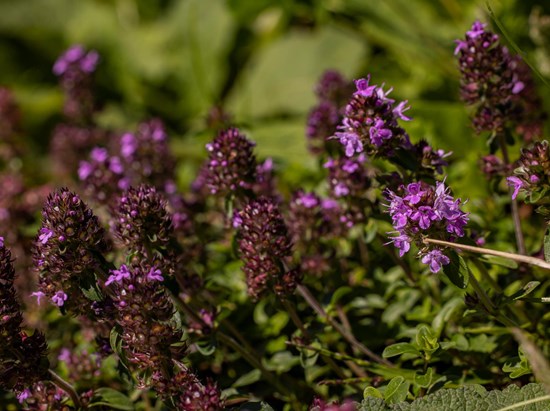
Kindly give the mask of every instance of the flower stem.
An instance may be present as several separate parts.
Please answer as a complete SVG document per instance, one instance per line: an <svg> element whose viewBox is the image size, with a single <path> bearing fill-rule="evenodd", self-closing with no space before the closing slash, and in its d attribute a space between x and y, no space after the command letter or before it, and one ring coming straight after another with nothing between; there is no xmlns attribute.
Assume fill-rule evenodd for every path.
<svg viewBox="0 0 550 411"><path fill-rule="evenodd" d="M355 348L374 361L387 366L392 367L392 363L376 354L359 342L353 334L349 332L336 321L328 315L321 305L311 293L308 288L300 284L297 288L298 292L319 316L323 318Z"/></svg>
<svg viewBox="0 0 550 411"><path fill-rule="evenodd" d="M76 409L80 409L82 406L78 395L73 386L66 381L56 373L50 369L49 372L52 382L58 387L69 395L72 400L74 405Z"/></svg>
<svg viewBox="0 0 550 411"><path fill-rule="evenodd" d="M431 243L432 244L440 245L458 249L474 253L496 256L506 258L511 260L536 266L550 270L550 264L541 259L533 257L517 254L473 246L462 244L428 238L426 237L423 241L427 244Z"/></svg>

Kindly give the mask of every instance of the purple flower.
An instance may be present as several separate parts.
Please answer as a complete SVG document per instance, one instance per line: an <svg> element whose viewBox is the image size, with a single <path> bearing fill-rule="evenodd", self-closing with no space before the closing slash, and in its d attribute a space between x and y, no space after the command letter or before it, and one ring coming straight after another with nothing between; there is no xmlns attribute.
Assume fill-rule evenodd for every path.
<svg viewBox="0 0 550 411"><path fill-rule="evenodd" d="M385 140L392 138L392 134L391 129L385 128L385 124L383 120L376 118L374 124L370 129L369 132L371 143L377 147L382 146Z"/></svg>
<svg viewBox="0 0 550 411"><path fill-rule="evenodd" d="M399 256L402 257L410 250L411 242L410 238L406 235L398 235L400 236L392 237L391 240L392 244L393 243L395 247L399 249Z"/></svg>
<svg viewBox="0 0 550 411"><path fill-rule="evenodd" d="M302 205L307 208L311 208L315 207L319 205L319 198L312 193L305 193L301 195L296 199L296 202Z"/></svg>
<svg viewBox="0 0 550 411"><path fill-rule="evenodd" d="M125 158L132 156L132 154L136 151L137 147L137 143L136 139L134 135L130 133L126 133L122 135L120 143L121 145L121 155Z"/></svg>
<svg viewBox="0 0 550 411"><path fill-rule="evenodd" d="M164 279L160 270L161 269L155 268L157 267L152 267L149 271L147 275L147 279L150 281L164 281Z"/></svg>
<svg viewBox="0 0 550 411"><path fill-rule="evenodd" d="M16 396L20 404L21 404L32 395L31 391L27 388L22 391Z"/></svg>
<svg viewBox="0 0 550 411"><path fill-rule="evenodd" d="M46 244L50 238L54 235L54 232L50 229L45 227L40 229L40 233L38 239L38 241L42 244Z"/></svg>
<svg viewBox="0 0 550 411"><path fill-rule="evenodd" d="M64 74L72 67L78 69L86 73L92 73L96 68L97 64L99 61L99 54L95 51L86 52L83 46L79 45L75 45L70 47L67 51L58 58L53 67L53 71L58 77Z"/></svg>
<svg viewBox="0 0 550 411"><path fill-rule="evenodd" d="M406 100L401 102L393 109L393 113L399 118L405 121L409 121L413 119L403 114L406 111L410 109L410 106L407 106L408 101Z"/></svg>
<svg viewBox="0 0 550 411"><path fill-rule="evenodd" d="M79 166L78 171L79 180L83 181L85 180L93 173L94 169L92 165L89 162L85 161L81 161Z"/></svg>
<svg viewBox="0 0 550 411"><path fill-rule="evenodd" d="M128 279L131 277L131 273L126 265L121 265L121 267L117 270L112 270L110 271L111 275L110 275L105 283L106 286L109 285L114 282L121 283L122 283L124 279Z"/></svg>
<svg viewBox="0 0 550 411"><path fill-rule="evenodd" d="M335 135L345 147L345 153L349 157L364 150L369 154L391 155L396 148L412 148L409 138L405 131L398 125L397 119L408 120L411 119L403 114L408 108L406 100L394 106L395 100L386 97L392 90L384 91L383 86L369 85L370 78L356 80L356 91L345 108L345 115Z"/></svg>
<svg viewBox="0 0 550 411"><path fill-rule="evenodd" d="M52 300L58 307L62 307L67 299L68 299L68 297L66 293L62 291L57 291L52 298Z"/></svg>
<svg viewBox="0 0 550 411"><path fill-rule="evenodd" d="M423 241L424 236L449 241L453 241L455 237L464 237L464 227L468 220L468 214L464 213L460 208L461 203L460 199L454 199L443 182L437 182L435 187L422 182L401 186L398 194L389 190L386 193L390 201L388 208L397 235L391 238L391 242L398 248L402 257L410 249L410 245L413 241L422 251L422 262L429 264L432 272L438 272L442 265L448 264L448 258L438 249L428 249Z"/></svg>
<svg viewBox="0 0 550 411"><path fill-rule="evenodd" d="M107 160L109 156L108 151L104 148L100 147L96 147L92 149L90 153L90 157L93 161L101 163L106 161Z"/></svg>
<svg viewBox="0 0 550 411"><path fill-rule="evenodd" d="M355 94L357 94L368 98L372 96L375 92L378 86L374 85L369 85L370 79L370 75L369 75L365 78L359 79L355 81L356 90Z"/></svg>
<svg viewBox="0 0 550 411"><path fill-rule="evenodd" d="M523 186L524 185L523 181L519 178L515 176L511 176L506 178L507 182L510 187L513 187L512 199L516 199L517 195L518 195L520 190Z"/></svg>
<svg viewBox="0 0 550 411"><path fill-rule="evenodd" d="M357 153L361 153L363 150L363 145L359 137L356 133L352 132L336 132L335 135L340 141L341 144L345 146L345 152L346 156L350 157Z"/></svg>
<svg viewBox="0 0 550 411"><path fill-rule="evenodd" d="M45 295L42 291L38 291L30 294L32 297L36 297L37 299L37 304L40 305L41 301L41 300Z"/></svg>
<svg viewBox="0 0 550 411"><path fill-rule="evenodd" d="M443 254L441 250L437 249L433 249L423 256L421 261L425 264L429 265L430 270L433 274L439 272L443 265L446 265L450 263L450 259L445 255Z"/></svg>

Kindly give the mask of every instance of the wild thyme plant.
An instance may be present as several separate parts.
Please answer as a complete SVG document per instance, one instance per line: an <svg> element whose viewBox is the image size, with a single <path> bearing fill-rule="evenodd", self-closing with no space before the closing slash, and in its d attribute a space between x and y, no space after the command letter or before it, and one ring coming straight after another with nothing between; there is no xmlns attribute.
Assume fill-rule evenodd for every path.
<svg viewBox="0 0 550 411"><path fill-rule="evenodd" d="M0 154L3 191L0 206L0 282L0 404L8 409L41 410L307 410L312 411L545 409L550 406L549 319L540 304L548 303L546 274L550 268L550 236L539 229L549 222L550 150L544 135L545 116L536 80L525 61L511 52L487 25L477 20L455 46L457 94L471 110L472 134L489 133L489 152L479 153L477 160L491 184L488 198L477 199L460 182L460 157L436 145L439 139L423 138L415 113L417 94L401 101L389 95L406 92L386 86L378 72L358 74L354 82L336 70L325 71L313 87L316 104L304 118L303 146L314 159L311 170L295 172L280 156L264 157L258 130L231 114L226 90L183 144L177 140L175 119L149 118L130 128L133 118L110 129L105 93L96 95L95 75L101 78L105 58L81 45L71 46L52 67L65 98L62 121L52 127L49 159L55 180L35 187L18 160L30 149L18 142L23 118L11 91L0 88ZM191 139L201 150L186 152ZM7 246L17 249L16 262Z"/></svg>

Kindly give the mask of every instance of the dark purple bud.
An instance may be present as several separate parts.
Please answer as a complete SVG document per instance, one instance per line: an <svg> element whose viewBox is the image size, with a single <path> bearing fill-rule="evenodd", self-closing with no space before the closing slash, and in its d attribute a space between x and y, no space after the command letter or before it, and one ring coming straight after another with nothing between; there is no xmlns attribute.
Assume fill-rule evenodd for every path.
<svg viewBox="0 0 550 411"><path fill-rule="evenodd" d="M222 196L233 194L237 195L244 190L250 189L255 181L257 164L253 151L255 144L249 140L235 128L231 128L219 133L217 137L210 143L206 145L209 157L207 165L208 172L206 176L206 184L210 190L211 194Z"/></svg>

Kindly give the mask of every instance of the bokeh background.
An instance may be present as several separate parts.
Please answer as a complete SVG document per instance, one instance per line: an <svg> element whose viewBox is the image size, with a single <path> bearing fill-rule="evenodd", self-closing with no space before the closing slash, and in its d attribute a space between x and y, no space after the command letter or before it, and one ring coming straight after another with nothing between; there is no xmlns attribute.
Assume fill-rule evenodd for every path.
<svg viewBox="0 0 550 411"><path fill-rule="evenodd" d="M36 166L48 170L46 154L52 128L60 120L63 97L51 68L58 55L75 42L99 51L101 59L97 75L97 96L103 106L98 123L111 129L132 129L137 122L154 116L162 118L168 126L174 150L180 159L178 172L182 186L188 184L205 155L204 144L213 137L205 131L205 119L212 106L222 106L256 143L259 157L272 156L288 179L302 182L315 161L307 152L304 133L307 114L315 101L313 87L322 72L328 68L338 69L350 78L359 78L371 73L373 83L394 87L393 98L409 100L414 121L406 125L414 142L423 137L436 146L454 152L454 190L473 198L486 192L475 164L485 145L484 138L474 138L465 107L458 99L458 69L453 55L454 39L461 37L475 19L487 20L496 31L513 41L543 76L550 76L549 42L545 40L550 32L550 2L507 0L490 2L469 0L391 0L377 1L355 0L254 0L0 0L0 85L11 87L22 109L25 136L36 155ZM550 90L538 77L541 92L547 104ZM489 6L503 29L504 34L489 16Z"/></svg>

